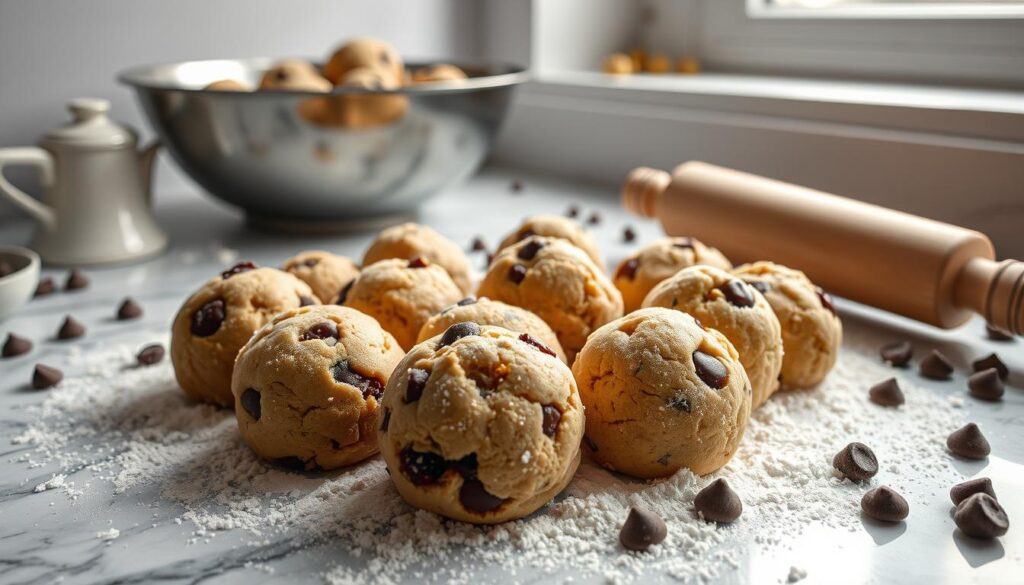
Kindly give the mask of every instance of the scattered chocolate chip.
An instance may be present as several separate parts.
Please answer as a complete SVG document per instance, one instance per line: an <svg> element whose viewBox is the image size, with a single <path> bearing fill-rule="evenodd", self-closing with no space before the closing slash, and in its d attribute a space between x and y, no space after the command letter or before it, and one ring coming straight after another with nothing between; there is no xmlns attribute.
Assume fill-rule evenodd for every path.
<svg viewBox="0 0 1024 585"><path fill-rule="evenodd" d="M718 287L718 290L722 291L727 301L734 306L745 308L754 307L756 300L746 283L738 279L734 279Z"/></svg>
<svg viewBox="0 0 1024 585"><path fill-rule="evenodd" d="M620 531L619 538L620 542L625 549L636 551L645 551L651 546L663 542L667 535L667 526L661 517L652 511L634 506L630 508L627 518Z"/></svg>
<svg viewBox="0 0 1024 585"><path fill-rule="evenodd" d="M261 393L257 390L253 388L246 388L240 397L240 402L243 408L254 420L259 421L261 417Z"/></svg>
<svg viewBox="0 0 1024 585"><path fill-rule="evenodd" d="M996 367L979 371L971 375L968 379L968 386L970 394L975 397L983 400L996 401L1001 399L1005 391L1004 383Z"/></svg>
<svg viewBox="0 0 1024 585"><path fill-rule="evenodd" d="M768 282L762 281L744 281L749 285L760 293L765 294L771 290L771 286Z"/></svg>
<svg viewBox="0 0 1024 585"><path fill-rule="evenodd" d="M520 264L515 264L509 268L508 279L516 284L520 284L525 279L527 272L527 267Z"/></svg>
<svg viewBox="0 0 1024 585"><path fill-rule="evenodd" d="M870 490L863 495L861 502L861 507L864 513L870 517L883 522L899 522L907 518L909 514L909 506L905 498L889 487L883 485Z"/></svg>
<svg viewBox="0 0 1024 585"><path fill-rule="evenodd" d="M88 287L90 283L89 278L77 268L69 271L65 284L65 290L80 290Z"/></svg>
<svg viewBox="0 0 1024 585"><path fill-rule="evenodd" d="M459 306L466 306L475 304L477 301L476 297L470 296L462 299L456 304Z"/></svg>
<svg viewBox="0 0 1024 585"><path fill-rule="evenodd" d="M430 375L429 371L417 368L411 368L408 373L408 380L404 397L404 403L410 403L418 401L421 397L425 386Z"/></svg>
<svg viewBox="0 0 1024 585"><path fill-rule="evenodd" d="M952 374L953 368L948 359L941 353L937 350L933 350L927 357L922 360L919 366L919 371L921 375L927 378L935 380L948 380Z"/></svg>
<svg viewBox="0 0 1024 585"><path fill-rule="evenodd" d="M599 225L602 220L601 214L596 211L592 211L588 218L586 222L590 225Z"/></svg>
<svg viewBox="0 0 1024 585"><path fill-rule="evenodd" d="M438 349L447 346L464 337L470 336L479 335L481 331L478 324L471 322L461 322L449 326L443 335L438 345Z"/></svg>
<svg viewBox="0 0 1024 585"><path fill-rule="evenodd" d="M696 349L692 356L692 358L698 377L710 387L714 389L722 389L728 382L728 370L720 360L713 356Z"/></svg>
<svg viewBox="0 0 1024 585"><path fill-rule="evenodd" d="M984 493L997 500L991 480L991 479L984 477L970 480L954 485L950 490L950 498L954 506L957 506L967 498L976 493Z"/></svg>
<svg viewBox="0 0 1024 585"><path fill-rule="evenodd" d="M304 295L299 295L299 303L300 307L315 305L316 303L314 299L308 296Z"/></svg>
<svg viewBox="0 0 1024 585"><path fill-rule="evenodd" d="M739 518L742 512L742 502L738 495L733 491L724 478L720 478L715 480L699 492L694 499L694 506L696 511L704 520L722 523L730 523Z"/></svg>
<svg viewBox="0 0 1024 585"><path fill-rule="evenodd" d="M552 357L557 357L554 351L549 348L526 333L523 333L517 338L521 341L530 345L541 352Z"/></svg>
<svg viewBox="0 0 1024 585"><path fill-rule="evenodd" d="M151 344L143 347L136 356L137 363L142 366L148 366L158 363L163 360L165 353L164 347L160 344Z"/></svg>
<svg viewBox="0 0 1024 585"><path fill-rule="evenodd" d="M544 241L533 239L526 242L519 250L517 254L517 257L523 260L532 260L536 255L545 245Z"/></svg>
<svg viewBox="0 0 1024 585"><path fill-rule="evenodd" d="M245 261L238 263L227 270L222 272L220 276L224 279L227 279L237 274L254 270L259 267L256 264L250 261Z"/></svg>
<svg viewBox="0 0 1024 585"><path fill-rule="evenodd" d="M583 443L593 452L598 452L598 446L589 436L585 435L583 437Z"/></svg>
<svg viewBox="0 0 1024 585"><path fill-rule="evenodd" d="M57 339L62 340L68 340L81 337L85 334L86 330L85 326L80 322L68 314L57 333Z"/></svg>
<svg viewBox="0 0 1024 585"><path fill-rule="evenodd" d="M981 358L972 362L972 368L974 372L980 372L992 368L996 369L1001 380L1006 381L1009 375L1009 368L1000 359L997 354L993 353L983 358Z"/></svg>
<svg viewBox="0 0 1024 585"><path fill-rule="evenodd" d="M353 279L343 286L339 292L337 300L334 304L339 305L343 305L347 299L347 297L356 280L354 277Z"/></svg>
<svg viewBox="0 0 1024 585"><path fill-rule="evenodd" d="M623 228L622 236L623 242L629 243L635 241L636 237L636 232L631 226L627 226Z"/></svg>
<svg viewBox="0 0 1024 585"><path fill-rule="evenodd" d="M416 256L418 257L413 258L408 261L407 267L415 269L428 267L430 263L426 259L420 256Z"/></svg>
<svg viewBox="0 0 1024 585"><path fill-rule="evenodd" d="M9 333L2 349L2 357L7 358L22 355L31 351L33 344L30 340L13 333Z"/></svg>
<svg viewBox="0 0 1024 585"><path fill-rule="evenodd" d="M639 258L629 258L620 264L616 272L615 278L618 279L634 280L640 263Z"/></svg>
<svg viewBox="0 0 1024 585"><path fill-rule="evenodd" d="M389 428L391 415L391 408L384 408L383 413L381 424L379 430L382 432L387 432Z"/></svg>
<svg viewBox="0 0 1024 585"><path fill-rule="evenodd" d="M990 324L986 324L986 332L989 339L996 341L1012 341L1014 337L1013 334L1008 331Z"/></svg>
<svg viewBox="0 0 1024 585"><path fill-rule="evenodd" d="M876 404L888 407L893 407L903 405L905 401L904 395L895 378L890 378L871 387L869 391L869 399Z"/></svg>
<svg viewBox="0 0 1024 585"><path fill-rule="evenodd" d="M371 395L379 402L384 390L384 385L379 379L364 376L352 370L348 360L342 360L335 364L332 369L332 375L335 381L341 383L350 385L361 391L363 398L368 399Z"/></svg>
<svg viewBox="0 0 1024 585"><path fill-rule="evenodd" d="M41 364L36 364L33 372L32 381L32 387L37 390L49 388L59 383L63 378L63 373L59 370L55 368Z"/></svg>
<svg viewBox="0 0 1024 585"><path fill-rule="evenodd" d="M908 341L901 341L887 344L880 349L880 355L882 360L895 367L904 367L909 363L913 355L913 347Z"/></svg>
<svg viewBox="0 0 1024 585"><path fill-rule="evenodd" d="M13 267L9 262L5 261L0 261L0 278L6 277L11 274L15 271Z"/></svg>
<svg viewBox="0 0 1024 585"><path fill-rule="evenodd" d="M399 454L399 466L404 476L413 484L418 486L434 484L438 483L443 475L449 468L449 463L440 455L429 452L417 452L410 447L406 447Z"/></svg>
<svg viewBox="0 0 1024 585"><path fill-rule="evenodd" d="M464 509L474 513L483 514L496 510L501 506L504 500L493 495L488 492L480 480L474 478L465 480L459 492L459 500Z"/></svg>
<svg viewBox="0 0 1024 585"><path fill-rule="evenodd" d="M206 303L192 315L190 330L193 335L200 337L208 337L217 332L223 322L226 318L226 307L225 302L221 299L216 299Z"/></svg>
<svg viewBox="0 0 1024 585"><path fill-rule="evenodd" d="M339 335L336 323L332 321L324 321L314 325L300 335L299 342L304 341L320 339L320 340L329 339L338 339Z"/></svg>
<svg viewBox="0 0 1024 585"><path fill-rule="evenodd" d="M542 429L545 435L549 437L554 437L556 433L562 414L560 410L555 405L544 405L542 408L543 419L542 424Z"/></svg>
<svg viewBox="0 0 1024 585"><path fill-rule="evenodd" d="M470 249L473 251L485 251L487 248L485 241L479 236L472 240Z"/></svg>
<svg viewBox="0 0 1024 585"><path fill-rule="evenodd" d="M668 402L669 406L677 411L681 412L690 413L691 411L691 405L688 397L687 397L681 393L670 398Z"/></svg>
<svg viewBox="0 0 1024 585"><path fill-rule="evenodd" d="M40 280L34 293L34 297L38 297L47 296L55 292L56 287L52 277L45 277Z"/></svg>
<svg viewBox="0 0 1024 585"><path fill-rule="evenodd" d="M864 481L874 476L878 470L878 461L872 450L861 442L851 442L833 457L833 467L851 481Z"/></svg>
<svg viewBox="0 0 1024 585"><path fill-rule="evenodd" d="M566 216L574 219L579 217L580 213L580 208L576 205L572 205L566 209Z"/></svg>
<svg viewBox="0 0 1024 585"><path fill-rule="evenodd" d="M514 193L518 193L524 191L524 185L522 181L517 179L510 182L510 190Z"/></svg>
<svg viewBox="0 0 1024 585"><path fill-rule="evenodd" d="M121 303L117 311L117 320L129 320L138 318L143 315L143 308L132 297L127 297Z"/></svg>
<svg viewBox="0 0 1024 585"><path fill-rule="evenodd" d="M1009 522L1005 511L996 499L984 493L975 493L963 501L957 508L954 514L954 521L959 529L966 535L977 538L993 538L1005 535L1008 530Z"/></svg>
<svg viewBox="0 0 1024 585"><path fill-rule="evenodd" d="M946 444L951 452L963 458L977 460L986 458L990 454L991 450L990 444L981 432L978 426L972 422L952 432L947 438Z"/></svg>

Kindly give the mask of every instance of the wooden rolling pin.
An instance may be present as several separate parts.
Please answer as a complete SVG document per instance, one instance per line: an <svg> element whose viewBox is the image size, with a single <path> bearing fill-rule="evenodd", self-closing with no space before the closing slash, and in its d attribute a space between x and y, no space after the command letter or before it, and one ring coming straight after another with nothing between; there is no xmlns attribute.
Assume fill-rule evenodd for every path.
<svg viewBox="0 0 1024 585"><path fill-rule="evenodd" d="M1019 335L1024 334L1024 263L1015 260L995 261L994 247L986 236L978 232L822 192L696 161L680 165L671 173L641 166L630 173L622 189L623 206L642 217L659 218L667 235L691 235L718 248L735 262L769 260L802 270L819 285L842 296L947 329L960 325L977 312L992 325Z"/></svg>

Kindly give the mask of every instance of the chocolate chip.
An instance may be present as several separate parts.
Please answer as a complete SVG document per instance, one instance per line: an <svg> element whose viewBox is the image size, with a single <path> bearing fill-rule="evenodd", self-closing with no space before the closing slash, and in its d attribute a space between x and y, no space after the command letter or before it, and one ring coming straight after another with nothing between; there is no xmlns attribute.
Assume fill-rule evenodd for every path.
<svg viewBox="0 0 1024 585"><path fill-rule="evenodd" d="M342 360L333 366L332 371L332 375L335 381L352 386L361 391L363 398L368 399L371 395L379 402L384 390L384 385L379 379L364 376L352 370L348 360Z"/></svg>
<svg viewBox="0 0 1024 585"><path fill-rule="evenodd" d="M747 280L746 283L756 290L763 294L765 294L771 290L771 286L768 282L762 281L751 281Z"/></svg>
<svg viewBox="0 0 1024 585"><path fill-rule="evenodd" d="M470 249L473 251L485 251L487 248L485 241L479 236L473 239L471 243Z"/></svg>
<svg viewBox="0 0 1024 585"><path fill-rule="evenodd" d="M631 226L627 226L623 228L622 236L623 242L629 243L635 241L636 237L636 233Z"/></svg>
<svg viewBox="0 0 1024 585"><path fill-rule="evenodd" d="M250 261L244 261L235 265L227 270L222 272L221 275L222 279L227 279L237 274L254 270L259 267L256 264Z"/></svg>
<svg viewBox="0 0 1024 585"><path fill-rule="evenodd" d="M524 186L523 181L517 179L510 182L510 190L515 193L523 192Z"/></svg>
<svg viewBox="0 0 1024 585"><path fill-rule="evenodd" d="M62 340L68 340L81 337L85 334L86 330L85 326L80 322L68 314L57 333L57 339Z"/></svg>
<svg viewBox="0 0 1024 585"><path fill-rule="evenodd" d="M137 363L142 366L148 366L158 363L163 360L165 353L164 347L160 344L150 344L142 348L136 356Z"/></svg>
<svg viewBox="0 0 1024 585"><path fill-rule="evenodd" d="M0 279L14 273L15 269L13 267L9 262L5 261L0 261Z"/></svg>
<svg viewBox="0 0 1024 585"><path fill-rule="evenodd" d="M541 352L552 357L557 357L554 351L549 348L526 333L523 333L517 338L521 341L530 345Z"/></svg>
<svg viewBox="0 0 1024 585"><path fill-rule="evenodd" d="M478 466L477 456L474 452L456 461L445 460L449 467L464 478L472 478L476 477Z"/></svg>
<svg viewBox="0 0 1024 585"><path fill-rule="evenodd" d="M870 490L863 495L861 502L861 507L864 513L870 517L883 522L900 522L909 516L909 506L905 498L889 487L883 485Z"/></svg>
<svg viewBox="0 0 1024 585"><path fill-rule="evenodd" d="M303 332L299 338L299 342L304 341L320 339L320 340L329 339L338 339L339 335L337 325L331 321L324 321L314 325L307 330Z"/></svg>
<svg viewBox="0 0 1024 585"><path fill-rule="evenodd" d="M226 318L226 307L225 302L221 299L216 299L206 303L192 315L190 330L192 334L198 337L208 337L217 332L223 322Z"/></svg>
<svg viewBox="0 0 1024 585"><path fill-rule="evenodd" d="M862 443L852 442L835 455L832 462L835 469L852 481L864 481L874 476L878 470L878 461L872 450Z"/></svg>
<svg viewBox="0 0 1024 585"><path fill-rule="evenodd" d="M476 297L470 296L462 299L456 304L459 306L466 306L475 304L477 301Z"/></svg>
<svg viewBox="0 0 1024 585"><path fill-rule="evenodd" d="M993 538L1005 535L1008 530L1009 522L1005 511L996 499L984 493L975 493L963 501L957 508L954 514L954 521L959 529L966 535L977 538Z"/></svg>
<svg viewBox="0 0 1024 585"><path fill-rule="evenodd" d="M871 387L869 391L869 399L874 403L882 406L891 407L899 406L905 403L904 395L895 378L890 378Z"/></svg>
<svg viewBox="0 0 1024 585"><path fill-rule="evenodd" d="M356 281L356 279L354 278L342 287L334 304L339 305L343 305L346 301L349 293Z"/></svg>
<svg viewBox="0 0 1024 585"><path fill-rule="evenodd" d="M701 380L710 387L714 389L722 389L728 382L728 370L720 360L713 356L699 350L695 350L692 357L696 373Z"/></svg>
<svg viewBox="0 0 1024 585"><path fill-rule="evenodd" d="M815 290L819 298L821 305L833 315L838 315L832 299L830 295L821 288L819 287L815 287Z"/></svg>
<svg viewBox="0 0 1024 585"><path fill-rule="evenodd" d="M671 458L671 454L665 454L663 455L657 459L657 461L660 465L667 466Z"/></svg>
<svg viewBox="0 0 1024 585"><path fill-rule="evenodd" d="M996 368L990 368L972 374L968 379L968 386L970 394L975 397L983 400L996 401L1001 399L1005 391L1004 384L999 372Z"/></svg>
<svg viewBox="0 0 1024 585"><path fill-rule="evenodd" d="M63 373L59 370L55 368L41 364L36 364L33 372L32 381L32 387L37 390L45 389L53 386L59 383L63 378Z"/></svg>
<svg viewBox="0 0 1024 585"><path fill-rule="evenodd" d="M631 258L626 260L620 265L616 271L615 279L625 279L631 281L635 279L636 273L640 263L639 258Z"/></svg>
<svg viewBox="0 0 1024 585"><path fill-rule="evenodd" d="M596 211L592 211L588 218L586 222L590 225L600 225L602 218L600 213Z"/></svg>
<svg viewBox="0 0 1024 585"><path fill-rule="evenodd" d="M742 512L742 502L738 495L733 491L724 478L719 478L701 490L694 499L694 506L696 511L704 520L722 523L730 523L739 518Z"/></svg>
<svg viewBox="0 0 1024 585"><path fill-rule="evenodd" d="M953 486L950 490L950 498L954 506L958 506L962 502L974 494L979 493L983 493L988 495L997 500L991 479L984 477L966 481Z"/></svg>
<svg viewBox="0 0 1024 585"><path fill-rule="evenodd" d="M990 454L991 450L990 445L976 424L972 422L952 432L947 438L946 444L951 452L963 458L978 460L986 458Z"/></svg>
<svg viewBox="0 0 1024 585"><path fill-rule="evenodd" d="M517 253L517 257L523 260L532 260L536 255L545 245L544 241L533 239L524 243Z"/></svg>
<svg viewBox="0 0 1024 585"><path fill-rule="evenodd" d="M387 432L389 428L391 416L391 408L384 408L380 428L380 432Z"/></svg>
<svg viewBox="0 0 1024 585"><path fill-rule="evenodd" d="M449 468L449 462L439 455L431 452L417 452L410 447L406 447L399 454L399 464L401 472L411 483L418 486L434 484L438 483L443 475Z"/></svg>
<svg viewBox="0 0 1024 585"><path fill-rule="evenodd" d="M246 388L240 397L240 402L243 408L254 420L259 421L261 417L261 393L257 390L253 388Z"/></svg>
<svg viewBox="0 0 1024 585"><path fill-rule="evenodd" d="M989 339L1002 342L1008 341L1012 341L1014 337L1013 334L1006 330L990 324L986 324L986 332Z"/></svg>
<svg viewBox="0 0 1024 585"><path fill-rule="evenodd" d="M682 237L678 238L673 238L673 247L685 249L694 249L693 239L689 237Z"/></svg>
<svg viewBox="0 0 1024 585"><path fill-rule="evenodd" d="M485 488L482 482L477 479L468 479L464 481L459 493L459 500L464 509L468 511L480 514L488 513L497 509L503 504L504 500L489 493Z"/></svg>
<svg viewBox="0 0 1024 585"><path fill-rule="evenodd" d="M937 380L948 380L953 372L953 368L948 359L941 353L937 350L933 350L919 365L919 371L921 375L927 378Z"/></svg>
<svg viewBox="0 0 1024 585"><path fill-rule="evenodd" d="M305 260L300 264L309 268L315 268L319 264L320 260L316 258L310 258Z"/></svg>
<svg viewBox="0 0 1024 585"><path fill-rule="evenodd" d="M316 301L311 297L303 295L299 295L299 306L302 307L314 305L316 304Z"/></svg>
<svg viewBox="0 0 1024 585"><path fill-rule="evenodd" d="M408 404L417 401L421 398L424 388L430 375L429 371L417 368L411 368L408 373L408 380L404 397L404 402Z"/></svg>
<svg viewBox="0 0 1024 585"><path fill-rule="evenodd" d="M121 303L117 311L117 320L129 320L138 318L143 315L143 309L132 297L127 297Z"/></svg>
<svg viewBox="0 0 1024 585"><path fill-rule="evenodd" d="M636 551L645 551L651 546L663 542L667 535L667 526L661 517L652 511L634 506L630 508L627 518L620 531L619 538L620 542L625 549Z"/></svg>
<svg viewBox="0 0 1024 585"><path fill-rule="evenodd" d="M77 268L71 270L68 274L65 284L65 290L80 290L88 287L90 283L90 279Z"/></svg>
<svg viewBox="0 0 1024 585"><path fill-rule="evenodd" d="M668 405L675 410L680 412L691 413L691 404L688 397L680 393L671 397L668 401Z"/></svg>
<svg viewBox="0 0 1024 585"><path fill-rule="evenodd" d="M543 417L542 424L542 429L544 434L549 437L555 437L560 420L562 416L562 412L554 405L543 405L542 410Z"/></svg>
<svg viewBox="0 0 1024 585"><path fill-rule="evenodd" d="M9 333L2 349L2 356L5 358L22 355L31 351L33 344L30 340L13 333Z"/></svg>
<svg viewBox="0 0 1024 585"><path fill-rule="evenodd" d="M428 267L430 262L421 256L417 256L409 260L407 266L409 268L415 269Z"/></svg>
<svg viewBox="0 0 1024 585"><path fill-rule="evenodd" d="M580 208L576 205L572 205L566 209L566 216L573 219L577 218L580 214Z"/></svg>
<svg viewBox="0 0 1024 585"><path fill-rule="evenodd" d="M754 307L756 300L746 283L738 279L734 279L718 287L718 290L722 291L727 301L732 305L743 308Z"/></svg>
<svg viewBox="0 0 1024 585"><path fill-rule="evenodd" d="M52 277L45 277L40 280L34 293L34 297L38 297L47 296L55 292L56 287Z"/></svg>
<svg viewBox="0 0 1024 585"><path fill-rule="evenodd" d="M1000 359L997 354L993 353L983 358L981 358L972 362L972 368L974 372L980 372L992 368L996 369L1001 380L1006 381L1009 375L1009 368Z"/></svg>
<svg viewBox="0 0 1024 585"><path fill-rule="evenodd" d="M450 325L443 335L438 345L438 349L447 346L464 337L479 335L481 331L478 324L471 322L462 322Z"/></svg>
<svg viewBox="0 0 1024 585"><path fill-rule="evenodd" d="M882 360L895 367L904 367L909 363L913 355L913 347L908 341L900 341L887 344L880 349L880 355Z"/></svg>
<svg viewBox="0 0 1024 585"><path fill-rule="evenodd" d="M280 68L274 71L274 77L278 80L283 81L288 78L288 73L284 68Z"/></svg>

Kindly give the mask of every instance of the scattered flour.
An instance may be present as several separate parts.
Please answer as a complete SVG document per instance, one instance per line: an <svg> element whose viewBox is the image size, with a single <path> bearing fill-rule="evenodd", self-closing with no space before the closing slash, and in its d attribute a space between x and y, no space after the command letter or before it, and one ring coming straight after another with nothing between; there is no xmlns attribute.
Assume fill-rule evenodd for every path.
<svg viewBox="0 0 1024 585"><path fill-rule="evenodd" d="M64 486L66 478L66 475L62 474L57 474L48 480L35 486L33 490L34 493L38 493L53 489L57 489Z"/></svg>
<svg viewBox="0 0 1024 585"><path fill-rule="evenodd" d="M111 541L117 539L120 535L120 531L115 528L110 528L110 529L96 533L96 538L106 541Z"/></svg>

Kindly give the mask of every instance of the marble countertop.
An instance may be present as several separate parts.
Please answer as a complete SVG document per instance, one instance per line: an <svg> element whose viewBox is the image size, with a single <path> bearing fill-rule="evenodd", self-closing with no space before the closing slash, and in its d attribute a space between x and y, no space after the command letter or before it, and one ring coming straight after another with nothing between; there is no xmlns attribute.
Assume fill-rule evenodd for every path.
<svg viewBox="0 0 1024 585"><path fill-rule="evenodd" d="M12 331L37 341L32 354L0 362L0 583L189 583L318 582L325 567L340 560L328 546L307 547L288 538L271 536L259 542L238 530L221 531L197 544L193 526L175 521L182 511L154 490L134 490L116 496L102 481L53 464L30 466L31 446L11 443L35 417L47 392L32 391L28 383L35 362L62 367L70 378L80 373L70 355L116 344L138 344L164 335L182 299L201 282L238 258L274 266L300 249L325 248L357 259L374 234L370 231L331 236L262 233L248 230L238 214L198 195L158 207L158 218L175 242L166 254L136 265L88 270L93 285L87 290L34 300L0 323L0 337ZM1005 400L998 403L965 402L965 412L985 428L994 450L988 461L963 465L966 476L982 473L992 477L1012 523L1008 536L991 543L953 538L950 518L920 518L910 531L871 540L863 535L834 534L807 545L816 565L863 566L856 581L882 583L935 582L936 573L945 583L1008 583L1024 574L1024 403L1024 340L998 344L984 338L979 320L955 332L940 331L852 303L839 300L846 329L881 343L895 339L912 339L919 352L941 347L963 372L974 357L997 351L1014 370ZM658 225L627 216L610 190L581 183L491 169L425 205L419 219L464 246L480 234L492 245L526 214L563 213L570 203L601 214L602 222L593 229L612 267L633 247L622 242L621 229L628 224L636 228L641 242L661 235ZM75 499L51 490L36 494L33 488L57 473L66 473L69 481L94 484ZM89 336L72 344L51 339L66 313L74 315L89 326ZM139 300L146 310L143 319L126 323L112 319L117 303L128 294ZM32 228L25 220L0 224L0 244L25 244ZM748 569L725 575L724 582L779 582L778 574L768 578ZM964 378L959 373L953 383L920 383L942 395L963 394ZM508 188L513 177L525 180L524 192L515 195ZM515 577L520 583L544 580L526 570ZM120 531L117 539L96 538L113 527ZM479 253L470 255L476 269L482 268L485 258ZM759 549L753 542L744 554L754 559ZM64 270L48 269L43 271L62 280ZM924 485L921 489L943 491L949 486ZM827 582L845 582L841 571ZM492 573L496 580L510 577Z"/></svg>

